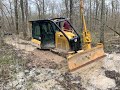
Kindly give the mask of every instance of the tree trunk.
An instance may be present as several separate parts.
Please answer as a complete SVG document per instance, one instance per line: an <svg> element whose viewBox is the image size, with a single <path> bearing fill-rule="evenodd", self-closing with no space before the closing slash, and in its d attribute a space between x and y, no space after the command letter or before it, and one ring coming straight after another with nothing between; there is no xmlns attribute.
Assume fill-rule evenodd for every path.
<svg viewBox="0 0 120 90"><path fill-rule="evenodd" d="M104 45L104 35L105 25L102 23L105 23L105 0L102 0L102 1L101 5L102 3L101 8L101 23L100 36L100 43L103 43Z"/></svg>
<svg viewBox="0 0 120 90"><path fill-rule="evenodd" d="M41 18L41 14L39 5L37 5L38 10L38 14L39 20Z"/></svg>
<svg viewBox="0 0 120 90"><path fill-rule="evenodd" d="M73 0L70 0L70 21L73 25Z"/></svg>
<svg viewBox="0 0 120 90"><path fill-rule="evenodd" d="M1 12L0 17L0 45L1 47L4 43L3 38L4 26L4 20L3 15L5 14L3 14L2 1L0 0L0 14Z"/></svg>
<svg viewBox="0 0 120 90"><path fill-rule="evenodd" d="M26 32L28 36L30 36L30 32L28 28L29 25L28 24L29 17L28 8L28 0L25 0L25 12L26 20L25 18L26 22L25 20L26 26Z"/></svg>
<svg viewBox="0 0 120 90"><path fill-rule="evenodd" d="M95 17L97 20L98 16L99 4L100 6L99 1L100 0L95 0L96 5L94 6L96 6L95 11ZM98 27L97 27L99 23L98 21L98 24L96 19L95 22L95 29L96 31Z"/></svg>
<svg viewBox="0 0 120 90"><path fill-rule="evenodd" d="M38 3L35 4L37 4L38 14L39 19L41 19L41 2L42 1L38 0Z"/></svg>
<svg viewBox="0 0 120 90"><path fill-rule="evenodd" d="M24 5L23 0L20 0L21 11L22 15L22 21L24 22L25 21L24 12Z"/></svg>
<svg viewBox="0 0 120 90"><path fill-rule="evenodd" d="M29 18L28 7L28 0L25 0L25 11L26 21L27 23Z"/></svg>
<svg viewBox="0 0 120 90"><path fill-rule="evenodd" d="M43 19L45 19L45 7L44 9L45 5L44 0L43 1Z"/></svg>
<svg viewBox="0 0 120 90"><path fill-rule="evenodd" d="M18 27L18 0L14 0L14 5L15 17L15 22L16 34L19 34Z"/></svg>
<svg viewBox="0 0 120 90"><path fill-rule="evenodd" d="M21 11L22 15L22 29L24 37L26 37L27 34L26 33L25 19L24 8L24 4L23 0L20 0Z"/></svg>
<svg viewBox="0 0 120 90"><path fill-rule="evenodd" d="M15 28L14 23L13 13L12 6L12 2L9 0L10 8L11 21L11 25L13 26L10 28L14 31L11 32L14 32Z"/></svg>
<svg viewBox="0 0 120 90"><path fill-rule="evenodd" d="M89 16L90 20L90 32L92 29L92 20L91 22L92 18L92 14L91 16L92 12L92 4L91 0L90 1L90 18Z"/></svg>
<svg viewBox="0 0 120 90"><path fill-rule="evenodd" d="M65 0L65 2L66 14L67 18L69 18L69 13L68 4L68 0Z"/></svg>

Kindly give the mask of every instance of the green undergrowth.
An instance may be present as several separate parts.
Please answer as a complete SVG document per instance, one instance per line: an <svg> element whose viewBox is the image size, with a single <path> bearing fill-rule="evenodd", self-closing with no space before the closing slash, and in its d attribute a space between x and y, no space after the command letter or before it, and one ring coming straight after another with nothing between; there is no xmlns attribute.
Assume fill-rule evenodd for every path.
<svg viewBox="0 0 120 90"><path fill-rule="evenodd" d="M15 48L12 46L5 44L1 46L0 49L0 65L9 64L17 64L22 65L24 61L25 61L23 56L24 54L24 52Z"/></svg>
<svg viewBox="0 0 120 90"><path fill-rule="evenodd" d="M6 65L13 64L14 60L13 62L13 59L11 55L5 55L1 56L0 54L0 65L4 65L8 64Z"/></svg>

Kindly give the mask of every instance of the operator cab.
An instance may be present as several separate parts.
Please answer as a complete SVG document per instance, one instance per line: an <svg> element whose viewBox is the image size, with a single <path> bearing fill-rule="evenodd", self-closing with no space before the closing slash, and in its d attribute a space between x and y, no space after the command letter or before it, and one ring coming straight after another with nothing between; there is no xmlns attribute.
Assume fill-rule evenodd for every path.
<svg viewBox="0 0 120 90"><path fill-rule="evenodd" d="M60 18L53 18L55 19L50 19L52 20L59 26L62 31L65 31L70 32L74 31L72 27L71 26L71 25L67 19L63 18L62 19Z"/></svg>
<svg viewBox="0 0 120 90"><path fill-rule="evenodd" d="M49 49L58 48L69 51L76 51L81 50L81 44L80 37L69 22L69 21L64 18L53 18L55 19L45 20L41 20L31 21L32 25L32 41L33 43L37 43L38 44L38 48L39 47L42 49ZM64 30L67 28L69 30ZM66 22L66 27L65 25Z"/></svg>

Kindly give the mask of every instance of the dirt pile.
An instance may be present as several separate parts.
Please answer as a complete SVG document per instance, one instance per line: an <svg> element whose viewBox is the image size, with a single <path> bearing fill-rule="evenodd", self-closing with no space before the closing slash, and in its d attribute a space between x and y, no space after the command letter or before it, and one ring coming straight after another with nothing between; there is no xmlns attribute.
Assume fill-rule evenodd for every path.
<svg viewBox="0 0 120 90"><path fill-rule="evenodd" d="M33 55L32 56L36 57L41 60L35 60L34 58L33 62L35 62L41 65L38 66L42 67L40 66L45 67L50 67L57 68L61 68L63 66L60 66L60 63L64 62L62 61L66 61L66 59L58 55L53 53L48 50L42 50L36 49L33 51L32 52ZM61 65L62 65L63 64L61 64ZM59 64L59 67L58 66Z"/></svg>
<svg viewBox="0 0 120 90"><path fill-rule="evenodd" d="M58 64L53 61L51 61L47 59L42 59L32 54L28 54L31 56L28 57L28 61L26 67L27 65L28 70L29 69L36 67L45 68L49 68L53 69L58 68Z"/></svg>

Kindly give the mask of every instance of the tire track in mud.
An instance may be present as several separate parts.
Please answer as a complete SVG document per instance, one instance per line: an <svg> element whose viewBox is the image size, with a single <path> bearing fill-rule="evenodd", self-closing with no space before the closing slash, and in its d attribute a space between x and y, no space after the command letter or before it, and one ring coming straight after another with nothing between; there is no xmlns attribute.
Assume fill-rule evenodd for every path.
<svg viewBox="0 0 120 90"><path fill-rule="evenodd" d="M58 69L64 71L68 71L68 67L66 58L63 57L51 52L52 51L46 50L42 50L36 49L32 51L30 57L31 58L29 62L31 62L27 65L29 66L32 67L30 66L37 67L45 68Z"/></svg>

